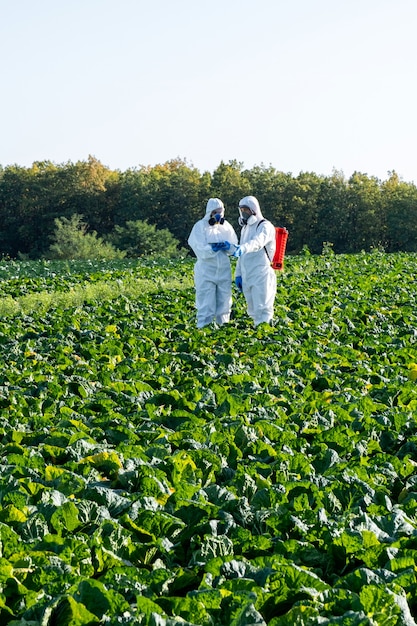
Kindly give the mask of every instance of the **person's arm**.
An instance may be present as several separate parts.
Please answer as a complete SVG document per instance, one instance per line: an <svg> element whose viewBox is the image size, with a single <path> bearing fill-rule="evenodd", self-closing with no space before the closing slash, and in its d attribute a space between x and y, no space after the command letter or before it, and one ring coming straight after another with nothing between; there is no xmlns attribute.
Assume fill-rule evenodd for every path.
<svg viewBox="0 0 417 626"><path fill-rule="evenodd" d="M194 226L192 230L188 239L188 243L191 248L198 259L202 260L211 258L218 253L212 250L211 244L206 243L206 238L205 233L204 226L201 222L197 222Z"/></svg>
<svg viewBox="0 0 417 626"><path fill-rule="evenodd" d="M265 221L260 224L257 228L255 237L240 246L241 250L241 254L244 254L256 252L265 247L270 242L274 241L275 235L275 230L273 225L269 222Z"/></svg>

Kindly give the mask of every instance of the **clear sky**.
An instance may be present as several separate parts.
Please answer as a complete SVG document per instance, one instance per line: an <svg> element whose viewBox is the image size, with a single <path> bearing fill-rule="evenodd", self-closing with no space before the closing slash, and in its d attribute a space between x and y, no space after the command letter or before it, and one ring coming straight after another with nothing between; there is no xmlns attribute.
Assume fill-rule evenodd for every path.
<svg viewBox="0 0 417 626"><path fill-rule="evenodd" d="M404 181L417 183L417 0L0 0L0 165L31 166L34 161L48 160L58 164L87 160L91 154L109 168L123 171L145 165L153 166L179 157L202 171L214 171L222 161L238 160L246 168L265 165L295 175L305 171L329 176L335 168L347 177L356 171L385 180L394 169Z"/></svg>

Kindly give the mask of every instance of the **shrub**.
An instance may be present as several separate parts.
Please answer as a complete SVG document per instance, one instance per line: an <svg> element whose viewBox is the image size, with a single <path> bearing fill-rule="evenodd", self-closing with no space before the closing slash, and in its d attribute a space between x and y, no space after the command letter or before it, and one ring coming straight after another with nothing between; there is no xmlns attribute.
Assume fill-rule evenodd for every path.
<svg viewBox="0 0 417 626"><path fill-rule="evenodd" d="M70 218L61 217L55 219L55 224L56 228L53 237L53 242L49 249L49 258L68 260L77 260L100 259L111 260L124 258L125 253L115 248L112 243L103 241L95 231L88 232L88 226L83 220L83 216L74 213Z"/></svg>
<svg viewBox="0 0 417 626"><path fill-rule="evenodd" d="M157 229L155 225L147 223L147 220L137 220L133 221L127 221L124 226L117 225L109 237L113 245L124 251L128 257L140 257L158 255L159 257L172 258L178 258L187 256L187 250L179 247L179 242L168 229Z"/></svg>

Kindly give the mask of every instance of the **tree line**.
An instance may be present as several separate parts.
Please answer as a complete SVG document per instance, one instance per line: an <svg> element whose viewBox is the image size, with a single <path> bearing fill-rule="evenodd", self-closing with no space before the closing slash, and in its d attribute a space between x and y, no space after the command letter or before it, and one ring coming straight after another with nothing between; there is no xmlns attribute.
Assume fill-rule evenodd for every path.
<svg viewBox="0 0 417 626"><path fill-rule="evenodd" d="M195 221L204 216L206 203L209 197L220 197L225 205L227 218L239 233L237 202L246 195L255 195L259 200L264 216L278 226L286 227L290 234L287 246L288 254L296 254L307 248L313 254L320 254L325 246L331 246L335 253L351 253L378 248L387 252L417 252L417 187L412 183L405 182L394 172L389 172L386 181L356 171L348 179L338 170L327 176L304 171L296 176L262 165L247 170L237 161L223 162L212 172L202 172L179 158L156 166L142 166L125 171L111 170L91 155L86 161L58 164L48 161L36 162L29 168L16 165L0 167L0 256L14 258L21 256L34 259L47 257L56 236L57 220L82 219L83 226L101 241L118 241L123 247L123 233L132 236L134 225L142 222L148 226L148 239L157 231L170 232L179 250L188 249L187 238ZM140 256L137 246L131 246L125 253Z"/></svg>

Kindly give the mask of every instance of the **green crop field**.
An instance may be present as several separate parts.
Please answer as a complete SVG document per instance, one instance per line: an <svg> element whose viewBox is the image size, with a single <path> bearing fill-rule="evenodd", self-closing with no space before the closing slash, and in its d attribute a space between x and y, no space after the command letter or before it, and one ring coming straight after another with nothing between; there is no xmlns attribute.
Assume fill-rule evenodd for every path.
<svg viewBox="0 0 417 626"><path fill-rule="evenodd" d="M254 329L246 315L243 296L234 293L233 317L229 325L196 330L191 259L163 262L72 263L3 261L0 265L0 625L19 626L139 625L144 626L275 626L339 624L346 626L413 626L417 617L417 310L416 255L375 253L287 257L284 272L279 272L275 327Z"/></svg>

